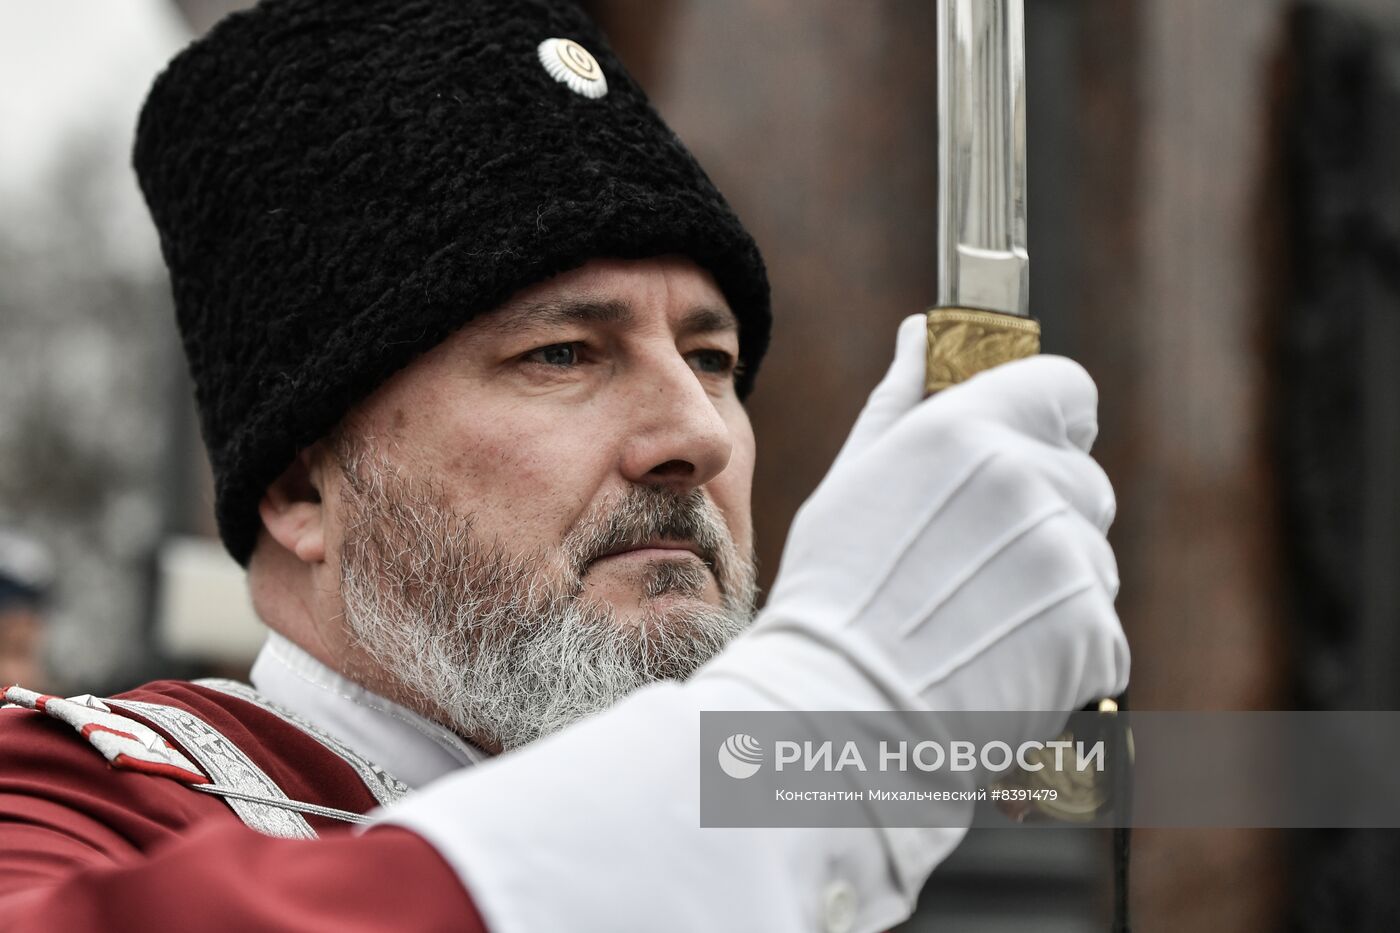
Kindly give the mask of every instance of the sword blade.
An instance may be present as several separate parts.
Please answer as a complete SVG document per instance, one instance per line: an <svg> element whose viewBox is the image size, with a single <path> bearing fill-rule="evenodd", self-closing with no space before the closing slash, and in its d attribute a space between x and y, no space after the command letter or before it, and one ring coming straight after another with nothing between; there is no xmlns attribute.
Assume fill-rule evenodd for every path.
<svg viewBox="0 0 1400 933"><path fill-rule="evenodd" d="M1026 242L1026 117L1023 0L938 0L939 161L938 172L939 220L938 307L977 309L1029 316L1029 263Z"/></svg>

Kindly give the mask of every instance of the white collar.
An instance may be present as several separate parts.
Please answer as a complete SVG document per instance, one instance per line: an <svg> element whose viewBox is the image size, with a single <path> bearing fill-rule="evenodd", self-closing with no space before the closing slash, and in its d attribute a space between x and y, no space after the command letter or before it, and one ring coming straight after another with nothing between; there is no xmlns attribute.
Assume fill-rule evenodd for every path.
<svg viewBox="0 0 1400 933"><path fill-rule="evenodd" d="M416 789L449 772L486 760L487 754L440 725L370 691L339 674L278 633L270 633L251 670L250 681L260 694L321 728Z"/></svg>

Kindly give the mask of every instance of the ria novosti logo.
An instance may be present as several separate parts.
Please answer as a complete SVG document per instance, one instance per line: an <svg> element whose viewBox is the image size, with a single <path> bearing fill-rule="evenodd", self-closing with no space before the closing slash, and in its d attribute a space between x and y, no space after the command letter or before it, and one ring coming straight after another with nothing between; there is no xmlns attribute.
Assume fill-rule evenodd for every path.
<svg viewBox="0 0 1400 933"><path fill-rule="evenodd" d="M722 770L729 776L736 779L747 779L758 771L763 761L763 752L761 744L753 736L742 733L736 733L727 738L721 745L718 752L718 761Z"/></svg>
<svg viewBox="0 0 1400 933"><path fill-rule="evenodd" d="M1013 748L1009 743L996 740L980 744L958 739L945 744L934 741L879 741L872 766L866 763L872 749L863 750L857 742L777 740L774 744L773 772L780 773L787 771L839 773L844 771L877 772L940 771L1001 773L1014 765L1027 772L1038 772L1050 766L1054 772L1065 772L1071 765L1069 752L1074 751L1072 769L1077 772L1106 770L1106 743L1101 739L1091 743L1063 738L1048 742L1028 741ZM751 778L761 767L765 758L763 745L749 733L734 733L719 747L718 760L723 771L733 779Z"/></svg>

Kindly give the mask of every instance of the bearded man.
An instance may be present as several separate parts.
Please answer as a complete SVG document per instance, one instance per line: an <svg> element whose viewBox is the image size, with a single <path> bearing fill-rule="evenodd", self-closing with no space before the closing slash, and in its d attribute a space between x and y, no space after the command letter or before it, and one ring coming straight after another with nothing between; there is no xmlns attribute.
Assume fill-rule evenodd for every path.
<svg viewBox="0 0 1400 933"><path fill-rule="evenodd" d="M134 162L161 238L216 480L219 529L272 633L248 684L159 682L117 697L60 699L10 687L0 722L0 931L89 930L880 930L908 915L924 879L961 839L962 829L703 830L698 823L700 710L1013 710L985 740L1016 742L1053 735L1070 709L1126 686L1128 654L1112 605L1118 582L1104 533L1114 513L1111 487L1087 453L1096 429L1096 390L1081 368L1051 357L1007 365L924 401L924 321L910 317L897 333L895 358L828 475L794 521L776 584L756 620L750 489L756 447L744 406L769 338L768 287L757 249L710 182L569 0L265 0L185 50L156 82L139 125Z"/></svg>

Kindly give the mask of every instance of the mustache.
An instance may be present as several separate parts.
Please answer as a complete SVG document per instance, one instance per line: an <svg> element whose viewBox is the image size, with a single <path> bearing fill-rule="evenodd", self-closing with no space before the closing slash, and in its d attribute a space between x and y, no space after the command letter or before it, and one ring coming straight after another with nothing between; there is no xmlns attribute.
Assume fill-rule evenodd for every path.
<svg viewBox="0 0 1400 933"><path fill-rule="evenodd" d="M581 576L594 561L617 550L635 548L658 538L683 541L693 544L702 560L721 582L728 551L733 549L728 528L717 509L700 490L679 493L666 487L632 486L622 498L580 521L567 536L564 545L576 574Z"/></svg>

